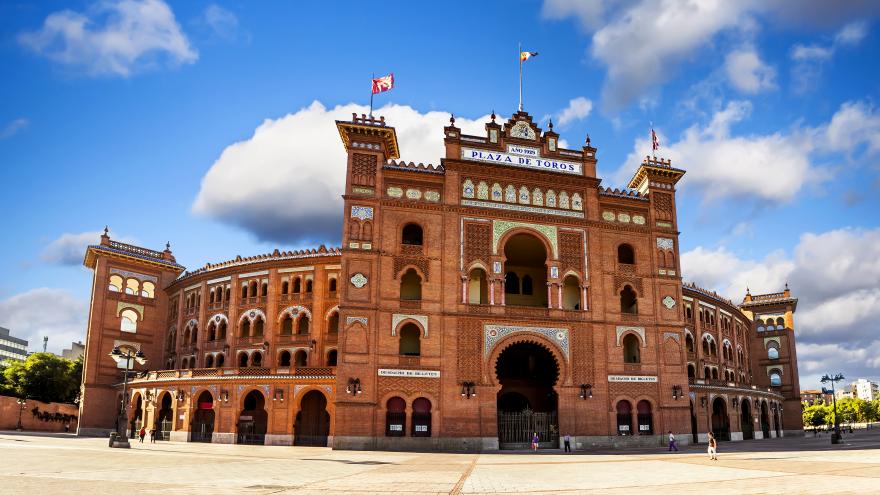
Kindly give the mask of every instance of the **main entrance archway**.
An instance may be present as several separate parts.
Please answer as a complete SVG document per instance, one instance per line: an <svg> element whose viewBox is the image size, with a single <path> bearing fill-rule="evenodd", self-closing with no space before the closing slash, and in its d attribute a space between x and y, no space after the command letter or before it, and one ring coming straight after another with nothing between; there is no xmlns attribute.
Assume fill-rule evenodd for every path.
<svg viewBox="0 0 880 495"><path fill-rule="evenodd" d="M215 417L215 413L213 409L213 398L211 393L207 391L203 391L199 396L196 402L196 410L193 421L190 439L193 442L204 442L208 443L212 442L212 436L214 428Z"/></svg>
<svg viewBox="0 0 880 495"><path fill-rule="evenodd" d="M744 440L749 440L754 438L754 432L753 421L750 402L749 400L743 400L741 404L741 427Z"/></svg>
<svg viewBox="0 0 880 495"><path fill-rule="evenodd" d="M533 435L537 432L540 448L558 448L558 438L557 395L553 388L559 376L558 364L549 350L537 344L525 342L513 344L500 353L496 363L496 376L501 386L497 398L499 448L504 449L524 449L529 447Z"/></svg>
<svg viewBox="0 0 880 495"><path fill-rule="evenodd" d="M761 427L764 439L770 438L770 425L767 402L763 401L761 403L761 412L760 417Z"/></svg>
<svg viewBox="0 0 880 495"><path fill-rule="evenodd" d="M327 401L324 395L315 389L306 393L301 402L300 410L296 416L294 445L315 446L321 446L326 447L328 439L330 419L329 414L326 410Z"/></svg>
<svg viewBox="0 0 880 495"><path fill-rule="evenodd" d="M161 396L160 402L161 406L157 418L156 417L157 440L164 440L166 441L170 439L170 433L172 429L173 414L172 397L169 392L164 392Z"/></svg>
<svg viewBox="0 0 880 495"><path fill-rule="evenodd" d="M263 394L256 390L253 390L245 396L240 414L238 419L237 436L237 443L242 444L261 445L265 444L265 436L267 429L267 425L268 415L265 409L265 400Z"/></svg>
<svg viewBox="0 0 880 495"><path fill-rule="evenodd" d="M712 416L711 414L712 431L717 440L730 440L730 434L729 417L727 411L725 400L719 397L714 399L712 406Z"/></svg>

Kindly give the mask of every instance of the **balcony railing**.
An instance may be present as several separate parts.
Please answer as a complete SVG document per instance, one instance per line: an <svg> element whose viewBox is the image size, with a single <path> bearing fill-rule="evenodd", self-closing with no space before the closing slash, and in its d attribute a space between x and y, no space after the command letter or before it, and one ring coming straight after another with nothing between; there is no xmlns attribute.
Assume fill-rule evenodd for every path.
<svg viewBox="0 0 880 495"><path fill-rule="evenodd" d="M220 349L227 345L225 338L223 339L209 340L204 343L204 350L215 350Z"/></svg>
<svg viewBox="0 0 880 495"><path fill-rule="evenodd" d="M420 356L399 356L399 366L420 366Z"/></svg>
<svg viewBox="0 0 880 495"><path fill-rule="evenodd" d="M297 345L306 346L310 345L311 339L310 334L283 334L278 336L278 343L288 345Z"/></svg>
<svg viewBox="0 0 880 495"><path fill-rule="evenodd" d="M255 306L264 305L266 302L266 296L256 296L252 297L241 298L239 302L239 306Z"/></svg>
<svg viewBox="0 0 880 495"><path fill-rule="evenodd" d="M312 301L313 297L313 293L309 292L308 293L302 292L301 293L297 293L281 294L278 300L282 303L306 303Z"/></svg>
<svg viewBox="0 0 880 495"><path fill-rule="evenodd" d="M401 299L399 302L399 308L404 309L416 310L421 309L421 300L405 300Z"/></svg>
<svg viewBox="0 0 880 495"><path fill-rule="evenodd" d="M244 336L238 337L238 344L262 344L267 341L267 337L264 335L254 335L252 336Z"/></svg>
<svg viewBox="0 0 880 495"><path fill-rule="evenodd" d="M223 301L208 303L209 310L210 309L214 310L219 309L224 309L228 308L229 304L228 299Z"/></svg>
<svg viewBox="0 0 880 495"><path fill-rule="evenodd" d="M166 380L187 379L238 376L248 377L253 376L264 376L276 374L289 375L295 377L307 377L330 378L335 377L335 367L279 367L277 370L269 367L242 367L240 368L204 368L169 370L156 371L148 372L133 379L132 382L160 381ZM282 369L286 372L279 373Z"/></svg>

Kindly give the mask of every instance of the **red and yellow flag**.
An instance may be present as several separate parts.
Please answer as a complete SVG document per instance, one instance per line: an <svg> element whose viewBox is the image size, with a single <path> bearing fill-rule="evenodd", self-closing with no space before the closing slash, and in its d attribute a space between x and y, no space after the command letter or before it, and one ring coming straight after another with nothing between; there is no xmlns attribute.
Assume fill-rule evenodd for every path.
<svg viewBox="0 0 880 495"><path fill-rule="evenodd" d="M394 85L394 76L392 72L391 74L378 78L372 79L372 94L375 94L387 91L393 89Z"/></svg>
<svg viewBox="0 0 880 495"><path fill-rule="evenodd" d="M533 52L521 51L520 54L520 62L526 61L527 60L532 57L536 57L538 54L538 52Z"/></svg>

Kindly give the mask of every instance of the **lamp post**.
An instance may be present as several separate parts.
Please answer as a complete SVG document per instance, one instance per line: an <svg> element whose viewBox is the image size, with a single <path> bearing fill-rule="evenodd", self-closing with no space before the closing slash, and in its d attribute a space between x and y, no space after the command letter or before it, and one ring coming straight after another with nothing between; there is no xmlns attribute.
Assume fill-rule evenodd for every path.
<svg viewBox="0 0 880 495"><path fill-rule="evenodd" d="M125 429L128 422L127 381L128 374L131 369L131 362L135 361L143 366L147 362L146 358L142 351L139 350L132 354L131 349L126 349L124 354L117 345L109 355L118 363L125 362L122 397L119 415L117 419L117 426L116 430L119 447L125 448L129 446Z"/></svg>
<svg viewBox="0 0 880 495"><path fill-rule="evenodd" d="M838 416L836 406L835 382L844 380L844 376L840 373L833 376L826 374L821 378L821 382L823 383L831 382L832 388L833 413L834 415L834 431L832 434L831 440L832 444L836 444L840 442L840 436Z"/></svg>
<svg viewBox="0 0 880 495"><path fill-rule="evenodd" d="M22 431L23 429L21 420L23 411L26 407L26 398L20 398L16 400L19 407L19 413L18 420L16 428L17 431Z"/></svg>

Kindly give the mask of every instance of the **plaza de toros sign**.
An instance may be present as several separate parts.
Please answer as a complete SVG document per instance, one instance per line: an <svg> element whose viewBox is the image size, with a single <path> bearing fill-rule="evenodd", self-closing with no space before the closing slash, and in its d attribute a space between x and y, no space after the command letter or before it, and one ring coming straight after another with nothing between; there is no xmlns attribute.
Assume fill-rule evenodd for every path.
<svg viewBox="0 0 880 495"><path fill-rule="evenodd" d="M517 167L550 171L576 175L582 175L582 163L565 161L554 159L546 159L541 157L538 149L508 144L506 153L488 151L465 147L461 148L461 160L485 162Z"/></svg>

